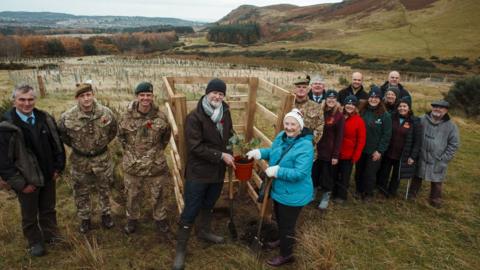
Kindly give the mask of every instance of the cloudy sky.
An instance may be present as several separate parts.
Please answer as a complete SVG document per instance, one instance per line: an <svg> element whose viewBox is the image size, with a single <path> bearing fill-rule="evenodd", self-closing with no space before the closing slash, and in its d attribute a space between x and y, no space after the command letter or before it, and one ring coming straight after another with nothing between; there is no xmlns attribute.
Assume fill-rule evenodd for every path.
<svg viewBox="0 0 480 270"><path fill-rule="evenodd" d="M282 1L270 0L259 0L255 1L249 0L206 0L202 1L182 0L78 0L1 0L0 5L0 11L46 11L67 13L77 15L112 15L135 16L160 17L172 17L193 20L198 20L211 22L220 19L233 9L243 4L249 4L258 6L262 6L283 3L295 4L301 6L325 3L340 2L340 0L286 0Z"/></svg>

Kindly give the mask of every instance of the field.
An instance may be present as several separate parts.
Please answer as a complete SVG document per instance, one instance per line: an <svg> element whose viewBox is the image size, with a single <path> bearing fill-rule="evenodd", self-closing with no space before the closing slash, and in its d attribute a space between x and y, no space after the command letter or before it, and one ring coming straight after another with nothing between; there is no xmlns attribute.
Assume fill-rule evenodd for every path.
<svg viewBox="0 0 480 270"><path fill-rule="evenodd" d="M298 227L297 261L285 269L480 269L480 182L480 169L475 162L480 154L480 123L454 114L453 119L460 128L461 146L457 155L449 167L448 178L444 191L445 205L440 209L431 208L427 201L429 188L426 184L416 203L400 199L388 200L377 199L370 204L352 199L345 205L333 205L326 215L321 215L315 208L317 201L304 208ZM154 84L156 91L161 89L161 77L174 75L189 76L258 76L290 90L292 80L306 72L325 75L329 87L340 89L339 78L349 78L352 71L348 68L331 65L318 65L312 69L287 72L231 64L157 57L146 59L107 56L87 58L25 60L28 64L55 63L59 67L45 70L0 71L0 97L8 97L15 83L26 82L36 85L36 76L41 75L46 84L47 97L38 101L37 106L52 113L56 117L74 103L73 90L76 82L93 79L98 99L119 111L124 110L126 103L133 98L133 88L139 81L148 80ZM85 236L77 232L77 222L68 169L58 184L57 208L61 232L67 241L49 248L49 256L31 259L27 254L21 230L18 203L12 194L0 190L0 269L169 269L174 257L174 237L163 237L156 235L152 221L146 217L138 234L126 236L121 230L126 221L120 206L116 207L115 221L117 226L109 231L101 229L99 223L99 212L94 220L95 230ZM243 241L228 240L227 244L214 246L205 244L192 237L188 248L187 269L270 269L261 261L257 261ZM412 92L415 110L419 115L428 109L430 101L440 98L451 86L451 82L439 82L410 75L404 77L404 84ZM248 222L256 218L253 204L245 198L236 198L236 227L242 233ZM214 227L224 235L228 235L226 211L227 199L226 193L219 201ZM171 182L166 188L166 200L170 224L175 230L178 217ZM196 99L203 93L204 84L180 88L190 101ZM365 85L382 83L386 76L387 70L384 74L366 73ZM274 108L272 97L262 94L260 101L270 108ZM229 85L228 94L241 93L245 90L240 86ZM117 165L121 153L115 145L112 150ZM277 255L275 251L267 251L262 254L262 259ZM117 181L121 181L121 170L117 166L116 175ZM157 101L162 102L163 94L157 92ZM404 193L406 183L402 182L400 189Z"/></svg>

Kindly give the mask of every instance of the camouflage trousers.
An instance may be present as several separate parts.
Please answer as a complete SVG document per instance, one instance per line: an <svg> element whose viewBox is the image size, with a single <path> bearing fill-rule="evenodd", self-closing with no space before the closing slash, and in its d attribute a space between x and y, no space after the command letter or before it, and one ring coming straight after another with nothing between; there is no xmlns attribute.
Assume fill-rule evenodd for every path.
<svg viewBox="0 0 480 270"><path fill-rule="evenodd" d="M99 201L102 215L111 215L110 198L110 184L113 180L113 165L108 152L95 157L83 157L73 153L70 157L74 196L75 203L77 208L77 216L81 219L90 219L91 213L92 212L90 195L96 191L99 196Z"/></svg>
<svg viewBox="0 0 480 270"><path fill-rule="evenodd" d="M152 215L154 220L164 220L167 216L166 209L164 205L163 188L167 182L169 177L168 173L157 176L136 176L124 173L125 190L127 199L126 206L126 215L128 219L139 219L142 215L142 204L145 203L146 193L149 195L148 201L150 206L152 209Z"/></svg>

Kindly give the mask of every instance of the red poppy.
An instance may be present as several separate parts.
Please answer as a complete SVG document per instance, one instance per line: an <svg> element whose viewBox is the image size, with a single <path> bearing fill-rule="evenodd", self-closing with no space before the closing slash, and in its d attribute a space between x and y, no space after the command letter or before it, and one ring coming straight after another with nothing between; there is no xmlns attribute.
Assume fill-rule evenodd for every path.
<svg viewBox="0 0 480 270"><path fill-rule="evenodd" d="M147 129L151 129L152 127L152 121L148 120L150 121L147 121L146 126Z"/></svg>
<svg viewBox="0 0 480 270"><path fill-rule="evenodd" d="M223 125L224 123L224 119L221 119L220 124Z"/></svg>

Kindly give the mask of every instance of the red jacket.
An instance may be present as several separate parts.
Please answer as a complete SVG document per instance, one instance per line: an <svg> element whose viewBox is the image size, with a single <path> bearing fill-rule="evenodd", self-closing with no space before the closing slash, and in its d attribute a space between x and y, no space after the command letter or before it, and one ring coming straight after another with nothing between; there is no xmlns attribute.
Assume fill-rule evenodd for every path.
<svg viewBox="0 0 480 270"><path fill-rule="evenodd" d="M352 160L354 164L358 161L362 153L362 151L365 145L366 137L366 131L365 124L362 118L357 114L355 114L348 117L345 121L343 139L340 154L340 159L345 160Z"/></svg>

